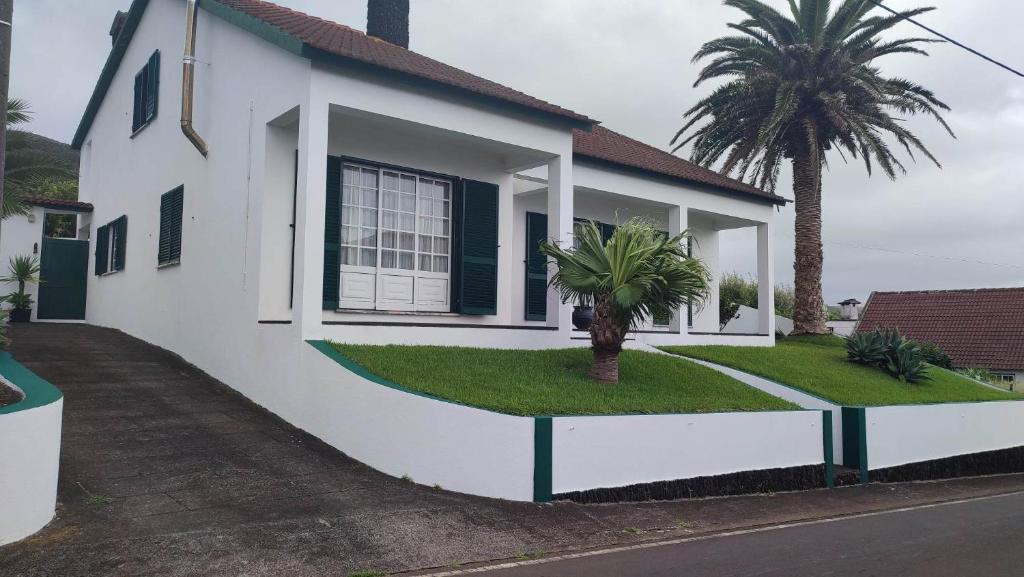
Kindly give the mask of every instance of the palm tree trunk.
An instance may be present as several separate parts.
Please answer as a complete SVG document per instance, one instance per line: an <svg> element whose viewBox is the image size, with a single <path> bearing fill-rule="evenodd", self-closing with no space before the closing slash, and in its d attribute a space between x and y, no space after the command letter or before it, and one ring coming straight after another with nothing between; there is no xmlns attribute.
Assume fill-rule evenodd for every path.
<svg viewBox="0 0 1024 577"><path fill-rule="evenodd" d="M821 158L817 151L808 150L794 156L793 163L793 184L795 203L795 235L794 286L795 297L793 318L794 324L793 334L827 334L821 281L823 266L823 254L821 228Z"/></svg>
<svg viewBox="0 0 1024 577"><path fill-rule="evenodd" d="M610 384L617 384L619 380L619 357L628 327L623 325L623 320L611 301L610 296L604 295L596 298L594 316L590 329L593 357L591 368L588 372L588 376L598 381Z"/></svg>

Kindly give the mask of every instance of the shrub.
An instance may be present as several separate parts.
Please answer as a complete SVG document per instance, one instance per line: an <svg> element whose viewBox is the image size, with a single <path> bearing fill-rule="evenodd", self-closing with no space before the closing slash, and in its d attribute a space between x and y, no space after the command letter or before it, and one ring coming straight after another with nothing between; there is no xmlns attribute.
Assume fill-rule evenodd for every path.
<svg viewBox="0 0 1024 577"><path fill-rule="evenodd" d="M928 342L920 342L919 347L926 362L932 365L946 369L953 370L954 366L951 357L942 350L939 346L934 343Z"/></svg>
<svg viewBox="0 0 1024 577"><path fill-rule="evenodd" d="M895 378L907 383L915 383L927 378L927 364L920 345L903 337L897 329L877 329L869 333L855 333L845 338L848 359L853 362L877 367L886 371Z"/></svg>

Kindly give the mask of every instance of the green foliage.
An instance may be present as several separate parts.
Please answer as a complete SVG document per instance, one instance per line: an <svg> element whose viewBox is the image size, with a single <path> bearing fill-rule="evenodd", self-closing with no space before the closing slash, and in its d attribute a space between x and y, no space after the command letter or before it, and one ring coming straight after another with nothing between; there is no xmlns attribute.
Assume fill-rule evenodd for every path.
<svg viewBox="0 0 1024 577"><path fill-rule="evenodd" d="M666 351L713 362L741 370L796 388L838 404L846 405L871 406L1000 400L1020 400L1021 396L986 387L953 372L935 367L930 368L928 379L912 386L895 386L891 376L875 367L849 362L843 339L829 335L821 336L792 336L780 341L773 347L690 346L682 347L663 347Z"/></svg>
<svg viewBox="0 0 1024 577"><path fill-rule="evenodd" d="M950 370L954 369L953 361L950 356L937 345L931 342L920 342L919 347L925 361L929 364Z"/></svg>
<svg viewBox="0 0 1024 577"><path fill-rule="evenodd" d="M17 309L31 309L33 302L31 296L24 291L27 283L39 283L40 265L37 257L26 255L18 255L10 259L8 275L0 278L0 282L18 283L18 291L7 294L3 299L10 303Z"/></svg>
<svg viewBox="0 0 1024 577"><path fill-rule="evenodd" d="M758 309L758 283L756 279L733 272L722 275L719 284L719 316L721 327L725 327L728 322L736 317L740 305ZM774 287L775 314L792 319L795 302L795 296L792 286L779 284Z"/></svg>
<svg viewBox="0 0 1024 577"><path fill-rule="evenodd" d="M902 21L933 10L927 7L900 11L900 15L870 14L878 8L868 0L844 0L830 13L830 0L791 1L789 17L758 0L726 0L725 4L743 11L748 19L728 26L740 34L708 41L693 57L694 61L711 59L698 76L695 87L709 80L724 79L725 83L684 113L687 121L672 140L677 149L692 143L691 160L708 167L724 157L721 171L773 191L784 160L801 156L823 165L826 151L834 149L864 161L869 175L876 165L890 178L906 170L889 145L892 141L912 156L915 149L937 164L931 153L901 120L908 115L923 114L933 118L952 135L940 112L950 110L927 89L904 79L884 77L877 65L878 58L894 54L927 55L918 45L934 41L921 38L894 38L881 36Z"/></svg>
<svg viewBox="0 0 1024 577"><path fill-rule="evenodd" d="M644 219L632 219L616 228L606 243L599 225L592 221L576 226L576 246L567 250L551 242L541 243L539 251L555 260L557 269L549 282L561 292L563 302L599 301L608 299L627 328L633 329L663 310L675 310L691 302L698 306L706 300L710 276L700 259L688 257L682 243L688 237L687 232L670 238ZM603 312L597 309L595 319Z"/></svg>
<svg viewBox="0 0 1024 577"><path fill-rule="evenodd" d="M792 404L746 385L712 369L667 355L628 350L620 355L621 386L609 386L586 377L590 353L584 349L548 350L504 350L425 346L379 346L334 344L337 350L369 371L406 388L459 403L509 414L530 416L545 415L700 413L736 411L785 410L795 408Z"/></svg>
<svg viewBox="0 0 1024 577"><path fill-rule="evenodd" d="M8 103L8 134L4 175L5 183L3 204L0 208L0 216L5 219L12 215L27 214L29 207L25 202L25 198L41 196L72 199L77 198L77 186L78 174L77 153L67 145L32 133L20 131L13 128L30 121L32 113L27 102L20 99L10 99Z"/></svg>
<svg viewBox="0 0 1024 577"><path fill-rule="evenodd" d="M855 333L845 338L848 359L857 363L879 367L901 381L908 383L916 383L928 377L926 361L918 343L904 338L896 328L891 329L879 329L866 333Z"/></svg>
<svg viewBox="0 0 1024 577"><path fill-rule="evenodd" d="M6 311L0 311L0 349L5 349L10 344L10 340L7 335L9 316Z"/></svg>
<svg viewBox="0 0 1024 577"><path fill-rule="evenodd" d="M886 347L880 336L877 332L856 332L844 338L848 359L854 362L869 365L880 365L887 361L886 354Z"/></svg>

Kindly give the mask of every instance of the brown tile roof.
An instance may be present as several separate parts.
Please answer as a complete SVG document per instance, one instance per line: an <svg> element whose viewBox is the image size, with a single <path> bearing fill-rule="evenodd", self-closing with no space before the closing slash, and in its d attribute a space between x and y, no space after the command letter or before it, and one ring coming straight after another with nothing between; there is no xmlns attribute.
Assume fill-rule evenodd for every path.
<svg viewBox="0 0 1024 577"><path fill-rule="evenodd" d="M667 176L720 189L758 196L778 204L785 204L786 199L759 189L688 161L662 150L600 126L595 126L591 132L573 130L574 155L638 170Z"/></svg>
<svg viewBox="0 0 1024 577"><path fill-rule="evenodd" d="M409 50L368 35L358 30L260 0L215 0L221 4L270 25L307 46L347 60L415 77L574 121L588 124L594 122L585 116L464 71Z"/></svg>
<svg viewBox="0 0 1024 577"><path fill-rule="evenodd" d="M934 342L952 357L956 366L963 367L1014 370L1024 370L1024 287L1019 288L902 292L876 292L871 295L858 325L858 331L868 331L877 328L897 327L905 336L917 340Z"/></svg>
<svg viewBox="0 0 1024 577"><path fill-rule="evenodd" d="M92 212L94 208L91 203L69 200L40 197L30 197L23 200L27 204L48 208L81 212Z"/></svg>

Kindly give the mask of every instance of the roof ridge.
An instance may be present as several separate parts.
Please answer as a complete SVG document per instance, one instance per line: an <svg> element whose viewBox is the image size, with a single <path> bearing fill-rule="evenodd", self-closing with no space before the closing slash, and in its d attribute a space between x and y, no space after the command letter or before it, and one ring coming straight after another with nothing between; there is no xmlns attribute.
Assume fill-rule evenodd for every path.
<svg viewBox="0 0 1024 577"><path fill-rule="evenodd" d="M930 294L953 293L988 292L1003 292L1024 291L1024 286L1018 286L1016 287L983 287L956 289L926 289L898 291L873 291L873 294Z"/></svg>

